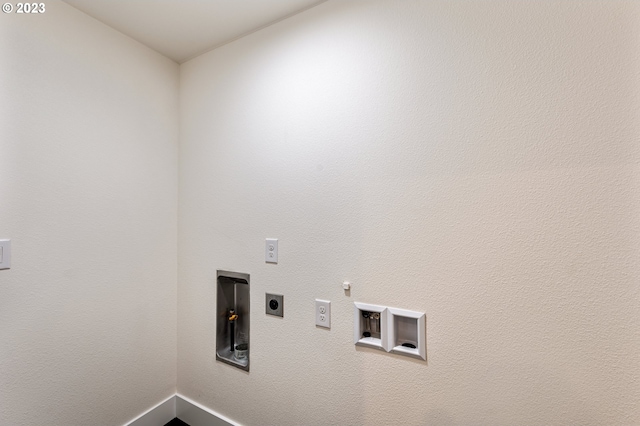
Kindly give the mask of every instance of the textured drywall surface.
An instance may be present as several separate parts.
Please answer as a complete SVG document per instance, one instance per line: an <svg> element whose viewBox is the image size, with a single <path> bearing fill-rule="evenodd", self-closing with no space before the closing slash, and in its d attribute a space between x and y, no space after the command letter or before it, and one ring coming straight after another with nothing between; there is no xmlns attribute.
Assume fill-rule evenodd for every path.
<svg viewBox="0 0 640 426"><path fill-rule="evenodd" d="M116 425L125 423L175 392L176 346L178 65L60 1L47 1L44 15L0 14L0 238L12 238L13 256L11 270L0 270L0 425Z"/></svg>
<svg viewBox="0 0 640 426"><path fill-rule="evenodd" d="M181 65L181 113L178 320L178 392L245 425L561 425L640 425L640 145L639 86L640 3L608 1L332 1ZM354 300L427 312L427 362L353 346L352 338ZM246 373L215 360L215 269L251 273L251 372ZM332 301L332 326L329 331L314 326L314 297ZM264 292L285 294L284 319L264 315ZM264 237L279 238L279 265L264 264ZM343 279L354 283L349 295L340 288Z"/></svg>

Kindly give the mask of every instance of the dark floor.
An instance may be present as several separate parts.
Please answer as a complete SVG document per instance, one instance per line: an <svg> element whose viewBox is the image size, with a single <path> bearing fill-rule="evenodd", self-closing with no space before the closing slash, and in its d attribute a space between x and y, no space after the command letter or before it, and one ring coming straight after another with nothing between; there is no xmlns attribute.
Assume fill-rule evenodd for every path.
<svg viewBox="0 0 640 426"><path fill-rule="evenodd" d="M188 424L184 422L177 418L175 418L165 425L163 426L189 426Z"/></svg>

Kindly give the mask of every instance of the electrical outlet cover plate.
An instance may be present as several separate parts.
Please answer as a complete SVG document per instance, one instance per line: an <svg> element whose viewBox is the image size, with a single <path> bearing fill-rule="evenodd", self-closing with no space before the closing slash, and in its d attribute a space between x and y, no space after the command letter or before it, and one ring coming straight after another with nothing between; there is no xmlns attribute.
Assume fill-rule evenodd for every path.
<svg viewBox="0 0 640 426"><path fill-rule="evenodd" d="M320 327L330 328L331 320L331 302L325 300L315 299L315 311L316 325Z"/></svg>
<svg viewBox="0 0 640 426"><path fill-rule="evenodd" d="M283 317L283 295L272 294L266 293L266 297L265 304L266 314L276 316Z"/></svg>
<svg viewBox="0 0 640 426"><path fill-rule="evenodd" d="M278 264L278 239L272 238L267 238L265 241L265 263L271 263Z"/></svg>

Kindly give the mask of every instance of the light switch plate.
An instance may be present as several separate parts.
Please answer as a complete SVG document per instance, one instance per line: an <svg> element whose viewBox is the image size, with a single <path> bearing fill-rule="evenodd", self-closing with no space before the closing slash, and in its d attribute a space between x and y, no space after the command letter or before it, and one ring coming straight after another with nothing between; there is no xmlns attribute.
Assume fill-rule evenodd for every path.
<svg viewBox="0 0 640 426"><path fill-rule="evenodd" d="M271 238L267 238L265 242L265 263L278 263L278 239Z"/></svg>
<svg viewBox="0 0 640 426"><path fill-rule="evenodd" d="M11 251L11 240L7 239L2 239L4 240L0 240L0 269L10 269Z"/></svg>

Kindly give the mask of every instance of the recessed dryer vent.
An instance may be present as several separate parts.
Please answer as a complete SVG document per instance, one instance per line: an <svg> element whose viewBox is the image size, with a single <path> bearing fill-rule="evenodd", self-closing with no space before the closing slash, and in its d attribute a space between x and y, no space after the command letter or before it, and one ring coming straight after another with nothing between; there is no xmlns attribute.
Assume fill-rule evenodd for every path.
<svg viewBox="0 0 640 426"><path fill-rule="evenodd" d="M426 360L426 348L425 337L426 317L424 313L394 308L388 308L389 347L392 352L410 356Z"/></svg>
<svg viewBox="0 0 640 426"><path fill-rule="evenodd" d="M249 335L250 313L249 274L217 270L217 299L216 322L216 359L244 370L249 371Z"/></svg>

